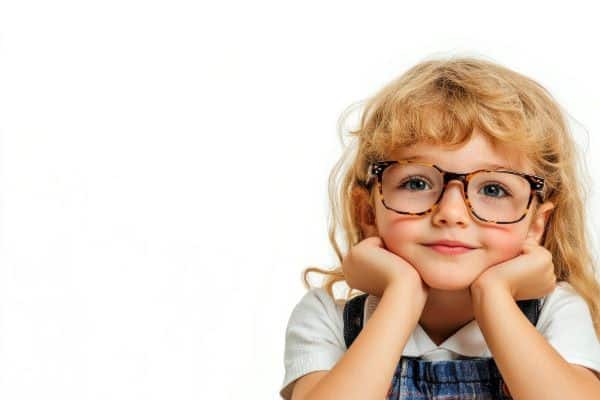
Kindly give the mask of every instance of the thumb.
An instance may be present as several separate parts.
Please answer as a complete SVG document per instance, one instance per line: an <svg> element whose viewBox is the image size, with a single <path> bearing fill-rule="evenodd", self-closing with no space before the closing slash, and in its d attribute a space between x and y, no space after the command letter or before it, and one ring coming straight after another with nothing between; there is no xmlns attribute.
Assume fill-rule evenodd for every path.
<svg viewBox="0 0 600 400"><path fill-rule="evenodd" d="M378 236L372 236L365 239L363 240L367 243L371 245L383 248L384 246L382 239Z"/></svg>

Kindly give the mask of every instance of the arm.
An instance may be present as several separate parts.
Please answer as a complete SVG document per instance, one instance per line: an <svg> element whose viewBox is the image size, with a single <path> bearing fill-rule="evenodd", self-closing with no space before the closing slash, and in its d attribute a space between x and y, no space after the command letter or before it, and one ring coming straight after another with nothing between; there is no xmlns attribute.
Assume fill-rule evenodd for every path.
<svg viewBox="0 0 600 400"><path fill-rule="evenodd" d="M546 340L527 319L519 308L510 292L504 286L491 284L473 284L472 297L475 317L484 336L497 365L513 397L518 400L559 399L600 399L600 382L588 369L568 363Z"/></svg>
<svg viewBox="0 0 600 400"><path fill-rule="evenodd" d="M329 371L307 395L306 400L335 399L343 399L347 400L358 399L375 399L379 400L386 397L397 365L400 359L406 343L418 321L423 305L416 292L409 284L398 283L390 286L385 290L374 312L353 343L336 365Z"/></svg>

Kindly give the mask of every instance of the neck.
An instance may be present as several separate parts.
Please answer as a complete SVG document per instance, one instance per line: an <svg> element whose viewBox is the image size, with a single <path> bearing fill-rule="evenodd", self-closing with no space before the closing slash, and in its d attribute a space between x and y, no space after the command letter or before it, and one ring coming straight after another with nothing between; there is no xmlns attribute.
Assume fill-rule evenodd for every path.
<svg viewBox="0 0 600 400"><path fill-rule="evenodd" d="M468 288L464 290L456 291L449 291L434 289L430 288L426 303L420 318L419 323L423 329L434 343L439 346L443 342L462 327L472 321L474 317L470 291Z"/></svg>

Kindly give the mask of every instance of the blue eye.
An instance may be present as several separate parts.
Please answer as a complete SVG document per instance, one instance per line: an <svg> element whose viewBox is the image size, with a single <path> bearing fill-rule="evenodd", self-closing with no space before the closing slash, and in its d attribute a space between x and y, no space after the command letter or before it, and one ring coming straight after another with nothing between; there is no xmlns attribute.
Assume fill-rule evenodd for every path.
<svg viewBox="0 0 600 400"><path fill-rule="evenodd" d="M483 194L487 195L486 196L498 198L507 197L512 197L509 191L501 185L499 184L487 184L482 187L482 191L483 190L487 188L494 188L494 189ZM499 191L506 194L503 196L498 196Z"/></svg>
<svg viewBox="0 0 600 400"><path fill-rule="evenodd" d="M415 190L419 191L423 189L424 189L423 184L428 185L428 183L424 180L419 178L413 177L411 177L403 182L403 183L399 185L399 188L406 188L406 185L412 183L418 183L418 185L410 185L409 190Z"/></svg>

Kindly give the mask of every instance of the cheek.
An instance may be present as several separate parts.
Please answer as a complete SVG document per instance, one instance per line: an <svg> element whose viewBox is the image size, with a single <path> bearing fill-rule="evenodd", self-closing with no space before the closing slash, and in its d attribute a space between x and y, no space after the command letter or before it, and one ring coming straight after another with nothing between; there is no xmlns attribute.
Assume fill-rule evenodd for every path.
<svg viewBox="0 0 600 400"><path fill-rule="evenodd" d="M526 236L526 232L521 232L510 229L489 229L482 232L481 239L481 244L485 249L490 261L494 264L509 260L521 254L522 246Z"/></svg>
<svg viewBox="0 0 600 400"><path fill-rule="evenodd" d="M407 255L406 252L408 248L418 242L422 239L423 228L418 218L407 216L399 216L392 216L392 218L382 219L378 221L378 229L379 235L382 239L387 249L399 255Z"/></svg>

